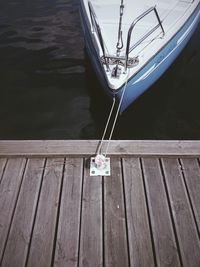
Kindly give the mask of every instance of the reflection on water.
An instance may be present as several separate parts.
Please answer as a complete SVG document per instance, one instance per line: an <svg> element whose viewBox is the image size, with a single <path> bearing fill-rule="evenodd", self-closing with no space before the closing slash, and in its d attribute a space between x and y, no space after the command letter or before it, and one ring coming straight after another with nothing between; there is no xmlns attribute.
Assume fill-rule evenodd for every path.
<svg viewBox="0 0 200 267"><path fill-rule="evenodd" d="M84 42L81 30L78 9L79 0L24 0L9 1L1 0L0 5L0 139L93 139L101 136L110 104L103 93L87 58L84 54ZM199 83L199 76L200 57L199 53L200 35L200 26L188 46L166 74L145 94L120 116L114 136L118 139L200 139L200 122L199 118L200 110L198 101L200 96Z"/></svg>

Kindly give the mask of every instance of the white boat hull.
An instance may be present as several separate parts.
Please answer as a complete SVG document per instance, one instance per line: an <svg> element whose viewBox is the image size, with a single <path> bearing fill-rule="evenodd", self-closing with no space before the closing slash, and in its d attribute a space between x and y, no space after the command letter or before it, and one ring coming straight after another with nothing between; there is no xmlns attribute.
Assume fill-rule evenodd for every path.
<svg viewBox="0 0 200 267"><path fill-rule="evenodd" d="M86 46L88 53L90 57L96 73L101 83L107 94L111 96L115 95L119 102L123 95L123 99L120 109L121 113L133 102L142 94L165 72L180 53L183 49L190 39L198 24L200 19L200 7L199 0L195 7L188 17L180 27L175 30L171 36L166 34L166 41L158 40L157 43L163 41L162 45L151 55L149 52L149 58L144 62L140 64L132 71L128 71L127 77L128 81L126 82L123 80L121 85L117 88L113 88L109 81L105 68L102 64L100 51L94 41L94 33L91 32L90 20L87 18L82 1L81 15L84 32ZM123 94L123 90L126 83L126 87L124 95ZM117 83L119 83L120 78L119 77ZM148 50L146 53L148 54Z"/></svg>

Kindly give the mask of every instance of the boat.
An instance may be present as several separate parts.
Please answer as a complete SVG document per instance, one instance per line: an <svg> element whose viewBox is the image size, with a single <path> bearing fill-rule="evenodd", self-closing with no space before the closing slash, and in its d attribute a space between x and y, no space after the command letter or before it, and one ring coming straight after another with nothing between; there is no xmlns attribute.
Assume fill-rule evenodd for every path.
<svg viewBox="0 0 200 267"><path fill-rule="evenodd" d="M138 1L130 0L80 0L80 12L81 22L85 40L85 46L96 74L107 94L117 101L121 113L142 94L166 71L187 44L195 30L200 20L200 4L199 0L142 0Z"/></svg>

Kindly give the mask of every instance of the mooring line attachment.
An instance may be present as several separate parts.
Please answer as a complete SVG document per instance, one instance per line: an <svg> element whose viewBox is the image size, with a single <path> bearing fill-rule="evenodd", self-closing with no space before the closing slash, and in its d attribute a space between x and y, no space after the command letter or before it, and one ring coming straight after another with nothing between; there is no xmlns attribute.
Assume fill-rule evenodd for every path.
<svg viewBox="0 0 200 267"><path fill-rule="evenodd" d="M105 156L101 154L97 154L95 157L91 157L90 162L90 176L110 176L110 158L106 157Z"/></svg>
<svg viewBox="0 0 200 267"><path fill-rule="evenodd" d="M114 94L113 97L113 101L109 114L103 134L101 139L97 147L96 153L95 156L90 158L90 176L110 176L110 159L103 155L102 150L102 146L105 139L106 134L108 130L108 129L111 119L116 102L116 99Z"/></svg>

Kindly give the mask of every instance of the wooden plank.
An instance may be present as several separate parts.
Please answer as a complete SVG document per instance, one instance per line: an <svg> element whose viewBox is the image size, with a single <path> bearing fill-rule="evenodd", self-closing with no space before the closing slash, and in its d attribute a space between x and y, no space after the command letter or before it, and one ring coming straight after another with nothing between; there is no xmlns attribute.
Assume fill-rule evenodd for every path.
<svg viewBox="0 0 200 267"><path fill-rule="evenodd" d="M37 266L47 267L51 266L51 257L53 252L55 229L56 227L57 215L59 200L60 189L62 178L64 159L59 158L57 159L48 159L47 162L42 185L41 191L35 223L31 242L28 260L27 265L29 267L39 267Z"/></svg>
<svg viewBox="0 0 200 267"><path fill-rule="evenodd" d="M198 228L199 234L200 232L200 168L197 159L181 159L184 175L189 193L193 208Z"/></svg>
<svg viewBox="0 0 200 267"><path fill-rule="evenodd" d="M142 160L146 187L150 216L154 242L157 265L161 267L168 266L181 266L177 247L172 225L169 208L161 171L158 159L147 158Z"/></svg>
<svg viewBox="0 0 200 267"><path fill-rule="evenodd" d="M103 266L102 235L102 177L89 177L89 170L85 169L83 190L82 207L81 229L80 238L79 266L86 267Z"/></svg>
<svg viewBox="0 0 200 267"><path fill-rule="evenodd" d="M105 251L105 266L112 266L119 267L123 266L124 267L129 266L129 262L128 245L126 227L126 219L124 203L123 183L122 181L121 164L120 159L111 159L111 177L105 177L104 184L104 213L105 211L104 220L104 235L105 245L104 243Z"/></svg>
<svg viewBox="0 0 200 267"><path fill-rule="evenodd" d="M126 204L127 216L129 244L130 256L130 260L131 266L135 266L148 267L155 266L154 261L150 231L147 211L143 181L139 158L124 158L123 161L124 181L125 189Z"/></svg>
<svg viewBox="0 0 200 267"><path fill-rule="evenodd" d="M0 141L0 156L14 156L18 155L33 156L43 156L47 155L50 156L81 155L91 155L95 154L99 141L97 140L30 140L26 140L20 141L10 140L8 141ZM140 140L133 141L127 140L112 140L109 147L109 154L116 155L152 155L156 156L161 155L171 155L175 156L180 155L196 155L200 156L200 141L191 141L151 140L150 141L144 140L140 141ZM104 143L102 149L104 152L107 143Z"/></svg>
<svg viewBox="0 0 200 267"><path fill-rule="evenodd" d="M1 180L3 176L3 174L7 160L6 158L0 158L0 182L1 184Z"/></svg>
<svg viewBox="0 0 200 267"><path fill-rule="evenodd" d="M70 267L77 266L78 258L79 237L80 219L81 196L82 188L83 158L69 158L66 159L64 179L63 183L62 196L59 221L58 232L57 236L55 257L54 266L63 267Z"/></svg>
<svg viewBox="0 0 200 267"><path fill-rule="evenodd" d="M183 266L188 267L200 267L200 242L197 233L196 225L195 224L190 206L188 198L181 171L181 167L179 164L178 160L170 158L166 158L162 160L167 187L170 200L171 207L176 230L179 243Z"/></svg>
<svg viewBox="0 0 200 267"><path fill-rule="evenodd" d="M18 195L25 165L25 159L21 158L17 158L19 159L9 159L0 185L0 241L0 262L1 262L3 254L5 244L9 230L11 221Z"/></svg>
<svg viewBox="0 0 200 267"><path fill-rule="evenodd" d="M4 267L4 266L8 267L19 266L21 267L25 266L26 256L31 233L34 216L37 202L38 195L40 187L44 163L44 160L40 159L30 159L27 164L26 170L19 195L18 202L15 211L10 232L7 243L6 249L4 255L3 261L1 266ZM12 178L15 179L15 177Z"/></svg>

